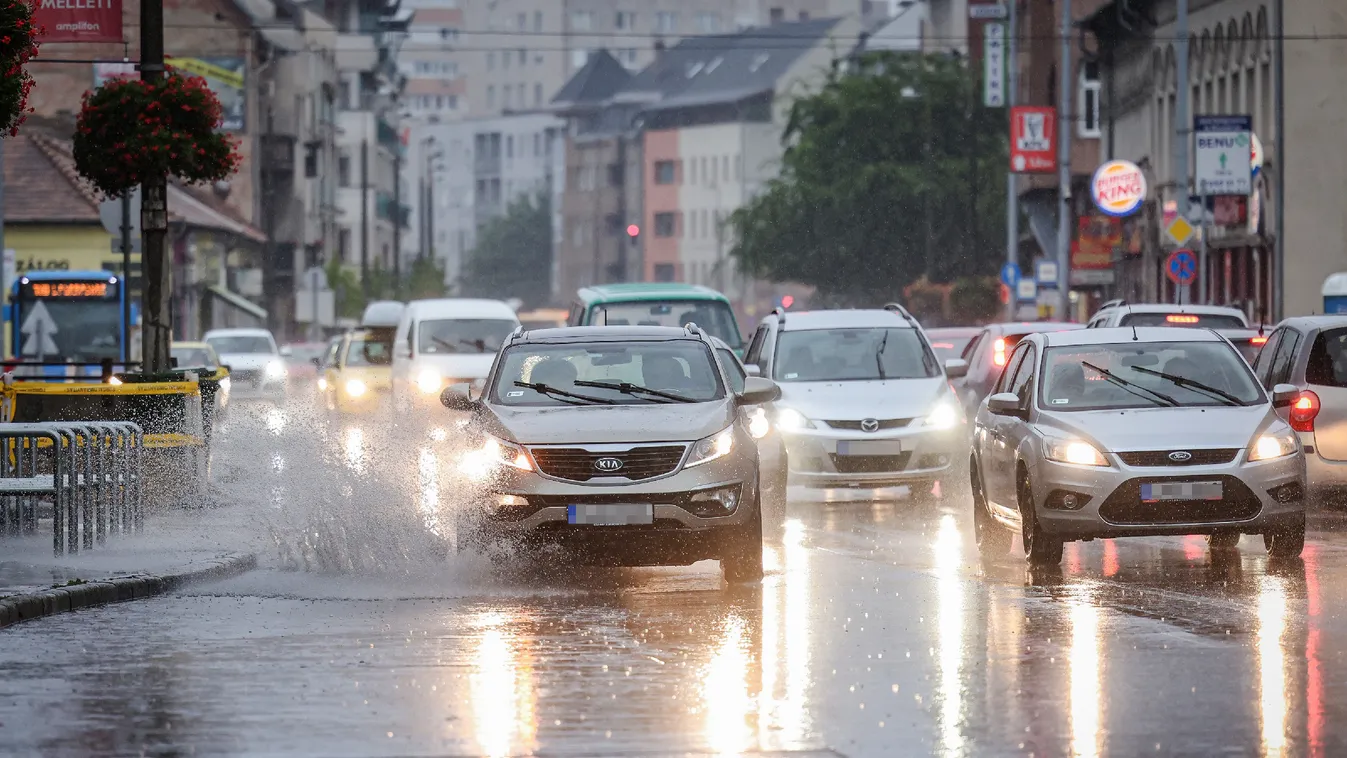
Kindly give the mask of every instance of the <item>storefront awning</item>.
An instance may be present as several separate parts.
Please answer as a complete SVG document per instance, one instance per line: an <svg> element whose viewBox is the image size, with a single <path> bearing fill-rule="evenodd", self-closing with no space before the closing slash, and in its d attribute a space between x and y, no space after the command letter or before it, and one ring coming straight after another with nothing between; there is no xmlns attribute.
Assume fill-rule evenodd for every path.
<svg viewBox="0 0 1347 758"><path fill-rule="evenodd" d="M266 320L268 312L263 308L241 296L222 287L210 284L206 289L210 294L214 295L232 306L262 321Z"/></svg>

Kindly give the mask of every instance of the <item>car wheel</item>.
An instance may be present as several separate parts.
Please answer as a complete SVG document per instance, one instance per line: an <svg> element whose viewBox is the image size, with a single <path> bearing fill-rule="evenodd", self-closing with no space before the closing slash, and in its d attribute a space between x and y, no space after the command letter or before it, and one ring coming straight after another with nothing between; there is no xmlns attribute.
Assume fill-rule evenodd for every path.
<svg viewBox="0 0 1347 758"><path fill-rule="evenodd" d="M1013 533L1001 526L990 514L981 484L976 461L970 461L970 487L972 495L974 524L976 544L981 555L988 557L1001 557L1010 551Z"/></svg>
<svg viewBox="0 0 1347 758"><path fill-rule="evenodd" d="M1282 559L1300 557L1304 547L1306 530L1304 521L1300 521L1294 525L1277 529L1264 533L1264 542L1267 552L1270 557Z"/></svg>
<svg viewBox="0 0 1347 758"><path fill-rule="evenodd" d="M1235 548L1240 540L1241 536L1240 532L1234 532L1224 531L1211 534L1207 538L1209 549L1214 550L1226 550Z"/></svg>
<svg viewBox="0 0 1347 758"><path fill-rule="evenodd" d="M1036 515L1036 509L1033 499L1031 483L1026 472L1021 477L1018 489L1018 504L1021 512L1022 536L1027 561L1033 566L1058 565L1062 559L1064 546L1063 541L1043 532Z"/></svg>
<svg viewBox="0 0 1347 758"><path fill-rule="evenodd" d="M763 575L763 549L761 504L757 503L753 515L748 522L735 529L731 538L727 540L720 558L723 575L728 583L742 583L760 580Z"/></svg>

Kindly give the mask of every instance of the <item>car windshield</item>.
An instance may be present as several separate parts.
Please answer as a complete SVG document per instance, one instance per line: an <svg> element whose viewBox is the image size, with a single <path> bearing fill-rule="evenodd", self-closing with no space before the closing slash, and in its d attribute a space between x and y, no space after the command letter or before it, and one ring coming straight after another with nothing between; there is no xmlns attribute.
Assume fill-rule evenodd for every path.
<svg viewBox="0 0 1347 758"><path fill-rule="evenodd" d="M171 357L175 360L178 367L204 367L213 369L217 367L215 358L211 351L202 347L195 347L191 348L172 348Z"/></svg>
<svg viewBox="0 0 1347 758"><path fill-rule="evenodd" d="M271 340L264 336L256 335L222 335L210 337L206 341L220 354L252 354L275 353Z"/></svg>
<svg viewBox="0 0 1347 758"><path fill-rule="evenodd" d="M1224 406L1257 404L1265 399L1243 359L1224 342L1128 342L1116 344L1058 347L1046 349L1040 379L1040 407L1054 412L1120 409L1171 406Z"/></svg>
<svg viewBox="0 0 1347 758"><path fill-rule="evenodd" d="M1241 328L1246 326L1242 318L1227 314L1206 314L1150 312L1146 313L1132 313L1124 314L1119 323L1120 326L1134 326L1138 327L1153 326L1190 327L1222 329L1223 328Z"/></svg>
<svg viewBox="0 0 1347 758"><path fill-rule="evenodd" d="M673 327L680 328L693 322L707 333L722 340L736 350L742 342L732 311L726 303L713 300L686 300L675 301L611 303L595 306L593 324L603 326L636 325Z"/></svg>
<svg viewBox="0 0 1347 758"><path fill-rule="evenodd" d="M614 388L586 386L587 382L625 384L670 394L700 402L724 398L724 391L711 355L702 343L691 340L649 342L605 342L570 344L525 344L512 347L505 352L492 394L492 402L512 406L552 406L583 404L588 401L518 386L516 382L541 385L600 400L604 403L631 405L670 402L666 399L634 390L625 392Z"/></svg>
<svg viewBox="0 0 1347 758"><path fill-rule="evenodd" d="M392 364L392 339L382 339L370 337L355 337L349 342L345 358L345 366L387 366Z"/></svg>
<svg viewBox="0 0 1347 758"><path fill-rule="evenodd" d="M506 339L517 327L516 321L504 319L443 319L423 321L418 325L418 352L428 354L475 353L495 353Z"/></svg>
<svg viewBox="0 0 1347 758"><path fill-rule="evenodd" d="M779 358L773 371L775 380L789 382L852 381L923 378L938 376L941 368L934 355L924 344L917 330L909 328L855 328L788 331L781 334L776 351Z"/></svg>

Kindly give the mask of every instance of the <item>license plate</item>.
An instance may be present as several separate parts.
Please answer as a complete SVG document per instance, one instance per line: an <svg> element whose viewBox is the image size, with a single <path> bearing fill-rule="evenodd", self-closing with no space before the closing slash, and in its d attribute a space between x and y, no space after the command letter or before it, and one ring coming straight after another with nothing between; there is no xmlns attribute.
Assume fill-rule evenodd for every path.
<svg viewBox="0 0 1347 758"><path fill-rule="evenodd" d="M1208 482L1148 483L1141 484L1141 501L1146 502L1202 500L1221 500L1223 496L1222 482L1216 481Z"/></svg>
<svg viewBox="0 0 1347 758"><path fill-rule="evenodd" d="M568 523L573 524L604 526L637 525L649 525L653 523L653 504L572 504L568 506Z"/></svg>
<svg viewBox="0 0 1347 758"><path fill-rule="evenodd" d="M842 440L837 442L837 454L843 456L894 456L902 453L902 445L900 440Z"/></svg>

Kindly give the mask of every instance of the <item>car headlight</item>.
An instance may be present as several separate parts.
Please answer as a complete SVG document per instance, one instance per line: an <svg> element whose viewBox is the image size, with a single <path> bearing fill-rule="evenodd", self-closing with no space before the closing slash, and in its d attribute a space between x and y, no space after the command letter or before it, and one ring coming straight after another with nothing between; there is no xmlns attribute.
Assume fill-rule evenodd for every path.
<svg viewBox="0 0 1347 758"><path fill-rule="evenodd" d="M362 381L358 379L351 379L346 382L345 387L347 394L353 397L360 397L366 392L367 388L366 384Z"/></svg>
<svg viewBox="0 0 1347 758"><path fill-rule="evenodd" d="M776 419L778 426L784 430L789 430L810 429L814 428L814 424L800 412L790 408L780 408L777 412L777 417Z"/></svg>
<svg viewBox="0 0 1347 758"><path fill-rule="evenodd" d="M317 382L318 390L326 390L328 386L327 378L320 377ZM226 386L224 383L228 381L227 377L221 382L222 386Z"/></svg>
<svg viewBox="0 0 1347 758"><path fill-rule="evenodd" d="M729 427L719 433L697 441L694 445L685 468L696 466L725 457L732 451L734 438L733 427Z"/></svg>
<svg viewBox="0 0 1347 758"><path fill-rule="evenodd" d="M1050 439L1045 440L1045 455L1050 460L1078 465L1106 467L1110 464L1099 450L1089 443L1080 440Z"/></svg>
<svg viewBox="0 0 1347 758"><path fill-rule="evenodd" d="M748 428L751 435L754 439L763 439L770 431L770 423L767 418L765 410L760 407L752 409L749 415L749 419Z"/></svg>
<svg viewBox="0 0 1347 758"><path fill-rule="evenodd" d="M1287 430L1279 432L1260 435L1251 447L1248 458L1249 462L1268 460L1287 456L1296 452L1299 447L1298 441L1292 431Z"/></svg>
<svg viewBox="0 0 1347 758"><path fill-rule="evenodd" d="M924 426L929 428L942 429L952 428L962 421L962 415L959 408L950 400L940 400L924 420Z"/></svg>
<svg viewBox="0 0 1347 758"><path fill-rule="evenodd" d="M226 375L219 380L219 387L227 392L231 385L231 381L230 377Z"/></svg>
<svg viewBox="0 0 1347 758"><path fill-rule="evenodd" d="M417 386L423 393L430 394L440 391L443 381L443 377L438 372L433 369L424 369L417 375Z"/></svg>
<svg viewBox="0 0 1347 758"><path fill-rule="evenodd" d="M284 365L281 361L275 360L268 363L265 368L266 375L270 378L279 378L286 375L286 369Z"/></svg>
<svg viewBox="0 0 1347 758"><path fill-rule="evenodd" d="M518 445L489 436L482 447L465 454L460 462L460 469L471 478L479 480L488 478L498 467L507 466L524 471L533 471L533 464L523 449Z"/></svg>

